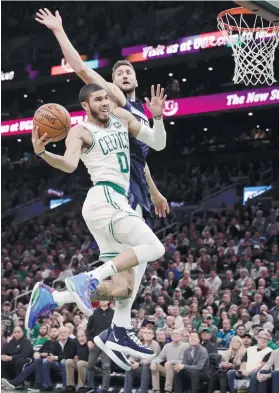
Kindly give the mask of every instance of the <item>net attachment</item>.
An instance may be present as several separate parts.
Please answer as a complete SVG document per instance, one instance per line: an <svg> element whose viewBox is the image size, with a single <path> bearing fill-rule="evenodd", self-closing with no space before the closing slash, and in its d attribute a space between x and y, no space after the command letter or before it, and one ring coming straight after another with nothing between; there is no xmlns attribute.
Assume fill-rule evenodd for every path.
<svg viewBox="0 0 279 393"><path fill-rule="evenodd" d="M246 85L266 84L271 85L275 82L273 65L275 57L275 51L278 45L279 39L279 26L265 20L260 16L256 15L252 12L242 7L238 7L227 10L220 13L217 18L219 30L223 33L232 49L235 63L235 67L233 81L236 84L243 83Z"/></svg>

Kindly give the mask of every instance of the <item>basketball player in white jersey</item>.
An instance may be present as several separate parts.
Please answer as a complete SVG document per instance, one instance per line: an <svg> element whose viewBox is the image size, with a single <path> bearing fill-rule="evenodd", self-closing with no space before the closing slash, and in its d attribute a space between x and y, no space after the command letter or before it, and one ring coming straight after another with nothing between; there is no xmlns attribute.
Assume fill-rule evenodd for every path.
<svg viewBox="0 0 279 393"><path fill-rule="evenodd" d="M91 84L83 87L80 93L80 101L88 117L88 121L71 128L66 139L66 150L63 157L46 151L45 147L50 140L46 141L47 134L39 138L37 129L33 129L32 140L35 153L42 158L52 166L65 172L71 173L76 169L80 158L84 163L95 186L89 190L88 194L83 206L82 214L101 251L107 248L113 240L119 244L119 255L93 271L66 278L65 283L70 295L69 300L64 292L59 293L41 283L37 284L32 293L26 316L26 328L32 329L40 315L47 313L56 307L61 306L74 298L80 309L87 314L92 307L90 297L102 281L108 277L136 266L160 258L165 252L164 246L143 220L128 204L127 195L129 187L130 164L129 147L129 133L139 140L147 144L157 151L164 149L166 144L166 134L162 118L162 111L166 98L163 89L158 85L156 91L152 85L150 102L146 97L147 105L153 116L154 125L152 129L136 120L129 112L121 108L116 108L110 111L108 96L107 92L100 86L96 84ZM124 327L125 323L120 315L112 328L106 344L110 349L134 356L149 357L154 355L153 351L143 346L137 339L132 331Z"/></svg>
<svg viewBox="0 0 279 393"><path fill-rule="evenodd" d="M127 61L120 61L115 64L113 68L113 84L107 82L96 72L88 68L82 61L79 55L69 40L63 29L61 18L57 10L54 16L49 10L45 8L36 14L36 19L39 23L43 24L52 30L59 43L67 62L82 80L86 83L99 83L108 93L112 107L120 106L128 110L141 122L148 124L148 120L144 113L143 107L140 101L136 101L135 94L135 89L137 85L136 75L133 66ZM168 205L166 199L160 194L153 181L146 163L147 146L131 137L132 143L130 147L132 169L131 176L131 180L130 197L138 190L138 185L140 181L140 187L144 191L141 193L148 197L131 199L132 206L141 216L143 211L145 217L149 210L148 189L143 183L147 181L152 201L155 206L155 210L158 215L164 217L169 211ZM131 325L131 310L133 302L137 294L145 268L144 263L133 269L136 274L128 274L128 271L122 273L113 277L112 280L106 281L99 285L94 297L112 300L116 300L116 305L114 323L118 320L118 315L126 322L126 326ZM110 247L100 254L100 259L104 261L108 258L118 253L119 245L115 242L111 242ZM94 340L112 359L112 353L104 346L109 332L103 332L98 339ZM124 298L130 296L125 300L119 301L119 297ZM144 163L142 169L139 163ZM121 367L115 358L113 360ZM144 174L144 166L146 164L146 169ZM136 170L138 174L134 174ZM134 183L136 187L132 187Z"/></svg>

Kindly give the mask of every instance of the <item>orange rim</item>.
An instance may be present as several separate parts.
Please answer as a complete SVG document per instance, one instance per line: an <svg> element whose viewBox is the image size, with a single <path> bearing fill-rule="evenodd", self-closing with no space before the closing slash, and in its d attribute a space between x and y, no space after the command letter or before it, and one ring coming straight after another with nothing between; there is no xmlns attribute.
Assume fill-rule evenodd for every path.
<svg viewBox="0 0 279 393"><path fill-rule="evenodd" d="M279 32L279 26L275 26L262 28L259 27L255 28L246 28L230 25L224 22L222 18L226 15L230 14L231 15L256 15L251 11L242 7L235 7L237 8L233 8L220 12L217 17L218 22L223 25L226 29L230 29L234 31L239 31L254 32L263 31L267 32L267 33L276 31Z"/></svg>

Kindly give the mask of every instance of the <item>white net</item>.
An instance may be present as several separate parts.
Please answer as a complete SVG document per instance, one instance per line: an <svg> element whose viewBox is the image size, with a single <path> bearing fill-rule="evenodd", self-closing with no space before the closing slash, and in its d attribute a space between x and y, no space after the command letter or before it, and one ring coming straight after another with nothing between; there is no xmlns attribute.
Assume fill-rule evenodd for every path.
<svg viewBox="0 0 279 393"><path fill-rule="evenodd" d="M279 27L270 22L266 22L262 17L252 14L230 14L229 9L228 12L218 17L218 29L222 31L233 51L235 66L233 81L236 84L243 83L247 85L265 84L272 85L276 80L274 76L274 69L273 65L275 57L275 51L278 45L279 39Z"/></svg>

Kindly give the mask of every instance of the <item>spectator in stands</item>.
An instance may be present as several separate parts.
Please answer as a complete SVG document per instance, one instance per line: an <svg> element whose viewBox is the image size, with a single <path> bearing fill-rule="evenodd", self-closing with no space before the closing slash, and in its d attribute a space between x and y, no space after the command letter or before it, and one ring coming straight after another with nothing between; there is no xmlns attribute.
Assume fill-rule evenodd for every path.
<svg viewBox="0 0 279 393"><path fill-rule="evenodd" d="M246 332L246 330L245 326L240 324L240 325L237 326L236 331L236 336L240 337L242 339L244 336Z"/></svg>
<svg viewBox="0 0 279 393"><path fill-rule="evenodd" d="M263 216L263 212L262 210L258 210L256 213L256 217L254 219L252 223L252 227L253 227L259 232L262 234L264 232L265 224L265 218Z"/></svg>
<svg viewBox="0 0 279 393"><path fill-rule="evenodd" d="M169 328L173 329L174 328L175 320L174 316L173 315L169 315L168 317L167 315L166 322L164 328L167 328L165 329Z"/></svg>
<svg viewBox="0 0 279 393"><path fill-rule="evenodd" d="M140 308L145 310L147 316L148 315L152 315L155 313L155 309L156 305L152 300L152 298L151 291L146 291L144 297L144 302L140 304Z"/></svg>
<svg viewBox="0 0 279 393"><path fill-rule="evenodd" d="M234 393L234 381L237 376L241 376L250 379L250 393L257 393L257 383L258 385L257 376L258 372L264 365L269 359L272 349L268 347L269 333L263 330L259 332L257 339L257 345L248 348L246 353L242 359L240 368L239 372L235 370L229 370L227 374L228 385L231 393Z"/></svg>
<svg viewBox="0 0 279 393"><path fill-rule="evenodd" d="M166 330L162 328L158 328L155 333L156 333L156 340L158 343L161 349L162 351L162 349L166 343Z"/></svg>
<svg viewBox="0 0 279 393"><path fill-rule="evenodd" d="M6 336L6 330L5 326L1 326L1 351L3 351L3 350L6 346L8 342Z"/></svg>
<svg viewBox="0 0 279 393"><path fill-rule="evenodd" d="M220 287L221 287L222 283L221 279L217 275L216 269L214 268L212 268L210 272L210 276L209 277L206 281L206 284L208 287L210 291L212 288L216 291L214 292L218 292Z"/></svg>
<svg viewBox="0 0 279 393"><path fill-rule="evenodd" d="M111 362L109 357L97 346L93 342L93 338L109 328L111 325L114 313L114 312L109 306L109 301L99 301L99 307L94 312L92 316L90 316L86 330L86 337L87 335L89 353L87 375L87 384L93 388L94 388L95 384L95 367L98 361L99 356L101 357L102 379L102 390L107 391L109 390L110 380L111 366Z"/></svg>
<svg viewBox="0 0 279 393"><path fill-rule="evenodd" d="M156 358L151 362L150 366L152 377L152 386L153 392L159 393L160 391L159 376L161 375L166 378L165 385L165 391L169 393L173 391L173 383L174 373L173 366L175 361L182 360L183 354L185 349L189 347L189 344L183 343L181 340L181 335L179 329L174 329L171 336L172 341L164 346L163 348ZM164 366L161 364L165 362Z"/></svg>
<svg viewBox="0 0 279 393"><path fill-rule="evenodd" d="M181 341L188 344L189 342L189 332L185 329L181 329Z"/></svg>
<svg viewBox="0 0 279 393"><path fill-rule="evenodd" d="M273 393L277 393L278 392L279 384L279 349L275 349L271 354L269 359L265 364L259 371L257 375L257 379L259 383L258 390L261 393L267 393L268 391L268 379L271 378L272 380L272 385Z"/></svg>
<svg viewBox="0 0 279 393"><path fill-rule="evenodd" d="M218 328L217 327L214 323L214 319L212 314L207 314L205 319L208 325L208 327L211 331L212 335L212 341L216 342L216 337L218 332Z"/></svg>
<svg viewBox="0 0 279 393"><path fill-rule="evenodd" d="M262 264L261 259L257 258L254 263L254 266L251 271L251 277L254 281L255 280L260 277L260 271Z"/></svg>
<svg viewBox="0 0 279 393"><path fill-rule="evenodd" d="M190 323L192 324L195 329L201 319L198 309L198 305L195 303L193 303L190 308L190 310L188 314L189 320L190 318Z"/></svg>
<svg viewBox="0 0 279 393"><path fill-rule="evenodd" d="M174 304L176 300L178 301L180 306L185 306L186 304L186 299L184 299L183 295L182 297L182 292L179 284L178 284L179 286L174 290L173 297L173 302Z"/></svg>
<svg viewBox="0 0 279 393"><path fill-rule="evenodd" d="M76 338L74 334L73 335L74 331L74 325L70 322L68 322L63 325L68 328L69 334L69 338L74 339Z"/></svg>
<svg viewBox="0 0 279 393"><path fill-rule="evenodd" d="M222 360L219 366L220 372L218 373L220 388L220 393L227 393L227 378L226 378L228 370L238 370L241 364L241 361L246 351L243 343L239 335L232 338L229 349L225 351L222 351Z"/></svg>
<svg viewBox="0 0 279 393"><path fill-rule="evenodd" d="M250 347L252 344L252 338L251 334L250 334L246 332L242 338L242 343L243 341L244 346L246 349Z"/></svg>
<svg viewBox="0 0 279 393"><path fill-rule="evenodd" d="M248 279L249 281L249 271L246 269L244 268L240 270L240 278L236 281L236 285L235 290L239 291L240 292L244 286L245 287L247 284Z"/></svg>
<svg viewBox="0 0 279 393"><path fill-rule="evenodd" d="M252 321L250 321L250 315L248 311L242 311L240 317L236 323L233 327L236 330L239 325L244 325L245 329L246 332L250 331L252 327Z"/></svg>
<svg viewBox="0 0 279 393"><path fill-rule="evenodd" d="M223 296L222 300L219 305L218 310L219 315L223 311L229 312L230 308L232 304L231 303L231 294L226 291Z"/></svg>
<svg viewBox="0 0 279 393"><path fill-rule="evenodd" d="M162 295L158 296L157 300L157 304L162 308L165 313L167 313L167 306L166 301L164 297L165 296L160 296Z"/></svg>
<svg viewBox="0 0 279 393"><path fill-rule="evenodd" d="M3 378L11 379L17 376L21 372L24 365L30 361L28 359L32 358L33 349L31 343L24 335L23 329L19 326L14 328L13 333L13 338L9 341L7 345L2 352L1 361L1 369Z"/></svg>
<svg viewBox="0 0 279 393"><path fill-rule="evenodd" d="M133 383L135 378L140 380L140 393L148 393L148 388L150 380L150 364L153 359L142 359L130 357L131 366L131 370L126 372L125 375L124 389L124 393L129 393L132 391ZM144 345L152 349L157 356L160 351L160 347L158 343L154 339L154 330L150 327L146 326L142 332Z"/></svg>
<svg viewBox="0 0 279 393"><path fill-rule="evenodd" d="M271 333L272 333L273 329L274 329L274 325L269 321L268 320L268 313L265 311L261 311L259 315L260 322L260 326L264 329Z"/></svg>
<svg viewBox="0 0 279 393"><path fill-rule="evenodd" d="M86 382L87 367L88 365L89 350L87 344L87 340L85 332L83 330L79 330L77 334L77 349L76 356L72 359L68 358L66 361L66 372L67 386L75 387L75 371L77 371L78 379L77 392L82 393L84 389Z"/></svg>
<svg viewBox="0 0 279 393"><path fill-rule="evenodd" d="M154 327L157 328L163 328L165 325L165 318L166 316L162 308L157 306L156 307L155 316L155 320Z"/></svg>
<svg viewBox="0 0 279 393"><path fill-rule="evenodd" d="M26 366L14 379L10 380L2 380L3 384L10 389L14 389L19 387L23 385L24 381L30 376L35 373L35 382L32 388L36 390L43 388L42 381L42 365L43 359L45 359L52 354L58 354L60 351L60 347L58 342L59 332L58 327L51 327L49 334L50 339L45 341L39 350L33 345L34 354L33 355L34 361Z"/></svg>
<svg viewBox="0 0 279 393"><path fill-rule="evenodd" d="M279 314L279 296L277 296L275 300L275 305L270 311L270 316L271 314L274 320L275 321L276 321Z"/></svg>
<svg viewBox="0 0 279 393"><path fill-rule="evenodd" d="M261 310L260 309L262 304L263 298L263 296L258 293L256 293L254 297L254 302L251 303L249 310L251 316L254 317L254 316L259 314Z"/></svg>
<svg viewBox="0 0 279 393"><path fill-rule="evenodd" d="M178 306L175 306L173 310L174 324L174 329L182 329L183 327L183 320L181 316L179 314L180 311Z"/></svg>
<svg viewBox="0 0 279 393"><path fill-rule="evenodd" d="M152 296L155 296L157 298L160 292L162 287L158 282L158 277L155 275L154 274L151 278L151 287L150 285Z"/></svg>
<svg viewBox="0 0 279 393"><path fill-rule="evenodd" d="M144 309L139 309L137 321L137 331L142 327L146 326L147 322L148 324L148 319L146 317L146 313Z"/></svg>
<svg viewBox="0 0 279 393"><path fill-rule="evenodd" d="M46 324L41 324L39 328L39 334L37 338L33 341L33 345L34 351L39 350L47 340L49 340L48 334L49 332L49 326Z"/></svg>
<svg viewBox="0 0 279 393"><path fill-rule="evenodd" d="M272 323L273 323L273 319L272 315L268 314L268 308L265 304L261 304L263 305L260 305L260 309L259 313L255 315L252 319L252 322L255 324L260 324L260 313L264 312L267 313L267 320Z"/></svg>
<svg viewBox="0 0 279 393"><path fill-rule="evenodd" d="M218 347L227 348L229 348L229 346L231 339L235 334L235 331L232 329L231 328L230 320L228 319L224 319L223 322L222 327L223 325L223 329L220 330L217 335L217 343Z"/></svg>
<svg viewBox="0 0 279 393"><path fill-rule="evenodd" d="M190 271L188 272L196 271L198 270L198 266L196 262L194 262L194 257L193 255L189 255L187 258L187 261L185 265L185 270Z"/></svg>
<svg viewBox="0 0 279 393"><path fill-rule="evenodd" d="M210 328L203 328L201 332L201 345L207 350L208 354L209 355L213 353L217 354L218 353L216 344L212 342L212 332Z"/></svg>
<svg viewBox="0 0 279 393"><path fill-rule="evenodd" d="M1 326L5 326L6 335L9 336L11 335L14 329L14 324L12 315L11 310L12 305L9 301L5 301L2 308L1 321Z"/></svg>
<svg viewBox="0 0 279 393"><path fill-rule="evenodd" d="M177 374L175 375L174 382L174 391L177 393L182 393L187 388L191 390L191 393L197 393L200 386L202 380L208 381L209 377L208 375L209 371L209 359L208 354L205 348L201 345L198 333L192 332L189 337L189 341L190 347L185 350L183 356L182 362L177 362L174 366L174 370Z"/></svg>
<svg viewBox="0 0 279 393"><path fill-rule="evenodd" d="M55 369L61 373L62 382L63 386L66 386L66 369L65 365L67 359L72 359L76 356L77 348L77 344L76 340L69 338L69 330L66 326L59 328L59 338L58 342L60 347L57 347L57 353L48 355L45 359L43 359L42 365L43 381L44 389L48 389L53 390L53 384L50 373L51 369Z"/></svg>

